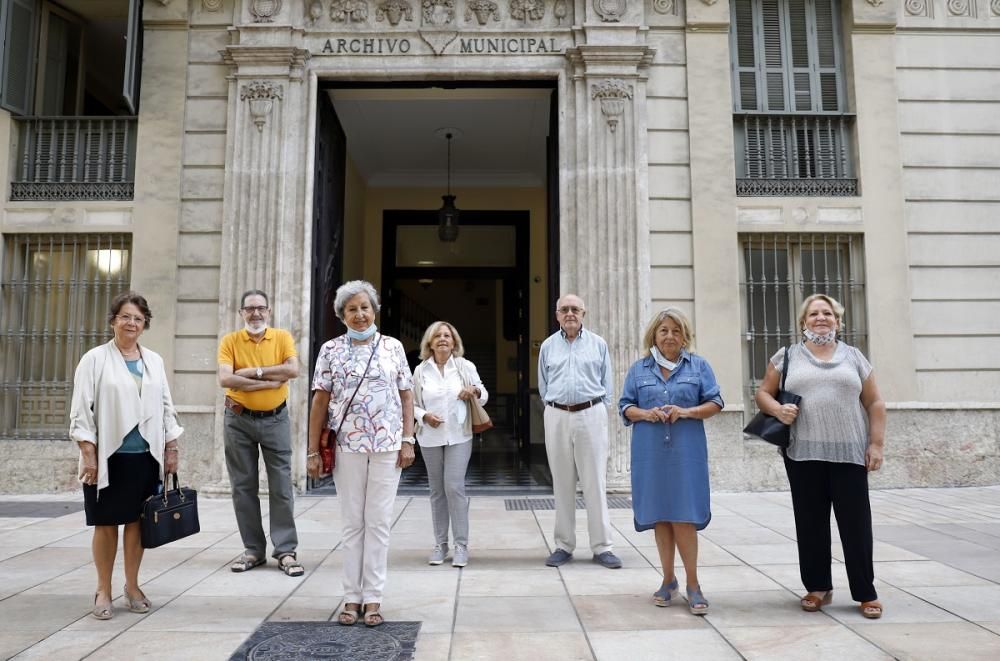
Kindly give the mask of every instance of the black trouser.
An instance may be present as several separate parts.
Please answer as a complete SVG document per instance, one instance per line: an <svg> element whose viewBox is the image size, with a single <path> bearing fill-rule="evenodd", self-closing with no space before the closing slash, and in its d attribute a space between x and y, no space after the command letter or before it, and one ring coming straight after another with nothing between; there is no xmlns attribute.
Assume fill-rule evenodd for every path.
<svg viewBox="0 0 1000 661"><path fill-rule="evenodd" d="M852 599L860 602L874 600L878 597L874 587L872 523L866 467L854 464L814 461L795 461L784 457L793 503L801 579L808 592L832 590L831 561L830 509L832 505L839 529Z"/></svg>

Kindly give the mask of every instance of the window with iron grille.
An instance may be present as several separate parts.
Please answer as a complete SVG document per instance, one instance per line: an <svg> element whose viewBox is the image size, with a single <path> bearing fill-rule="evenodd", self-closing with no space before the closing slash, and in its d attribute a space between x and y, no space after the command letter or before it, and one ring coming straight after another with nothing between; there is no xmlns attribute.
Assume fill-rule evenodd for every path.
<svg viewBox="0 0 1000 661"><path fill-rule="evenodd" d="M840 23L840 3L836 0L733 0L730 34L738 195L857 195L852 152L853 115L847 112Z"/></svg>
<svg viewBox="0 0 1000 661"><path fill-rule="evenodd" d="M740 236L741 250L741 291L745 348L744 352L745 396L746 410L752 415L757 409L752 399L770 359L778 349L802 340L797 321L799 306L806 297L815 293L825 293L844 305L843 327L837 332L839 339L867 353L867 329L862 236L853 234L744 234Z"/></svg>
<svg viewBox="0 0 1000 661"><path fill-rule="evenodd" d="M8 234L3 237L0 313L0 438L66 439L74 371L82 354L110 338L107 314L111 298L130 288L131 236L123 234L104 235Z"/></svg>

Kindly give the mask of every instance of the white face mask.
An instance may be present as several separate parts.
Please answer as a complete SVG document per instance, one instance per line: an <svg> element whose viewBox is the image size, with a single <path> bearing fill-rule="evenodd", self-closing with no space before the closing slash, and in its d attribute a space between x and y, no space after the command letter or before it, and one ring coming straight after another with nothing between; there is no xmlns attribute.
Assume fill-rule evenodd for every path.
<svg viewBox="0 0 1000 661"><path fill-rule="evenodd" d="M819 346L830 344L836 341L836 330L832 330L825 334L818 334L806 328L807 329L803 329L803 334L808 341L810 341Z"/></svg>
<svg viewBox="0 0 1000 661"><path fill-rule="evenodd" d="M679 365L669 360L654 346L650 348L650 353L658 365L669 371L673 371Z"/></svg>
<svg viewBox="0 0 1000 661"><path fill-rule="evenodd" d="M268 327L266 322L257 326L253 326L249 323L245 323L245 330L251 335L259 335L265 332Z"/></svg>

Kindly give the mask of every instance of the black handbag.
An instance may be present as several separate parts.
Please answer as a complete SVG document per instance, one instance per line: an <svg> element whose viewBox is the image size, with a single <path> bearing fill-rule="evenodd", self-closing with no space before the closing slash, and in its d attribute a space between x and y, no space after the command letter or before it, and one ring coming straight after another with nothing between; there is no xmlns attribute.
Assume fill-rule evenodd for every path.
<svg viewBox="0 0 1000 661"><path fill-rule="evenodd" d="M144 501L140 518L141 542L143 548L155 548L200 532L197 503L197 491L191 488L180 487L176 473L171 473L165 476L163 493L151 496ZM168 489L171 476L173 480L173 489Z"/></svg>
<svg viewBox="0 0 1000 661"><path fill-rule="evenodd" d="M790 426L783 423L775 417L759 411L743 430L746 435L758 438L781 448L787 448L790 443ZM785 349L782 374L778 392L775 398L780 404L792 404L799 405L802 399L800 396L785 390L785 383L788 371L790 347Z"/></svg>

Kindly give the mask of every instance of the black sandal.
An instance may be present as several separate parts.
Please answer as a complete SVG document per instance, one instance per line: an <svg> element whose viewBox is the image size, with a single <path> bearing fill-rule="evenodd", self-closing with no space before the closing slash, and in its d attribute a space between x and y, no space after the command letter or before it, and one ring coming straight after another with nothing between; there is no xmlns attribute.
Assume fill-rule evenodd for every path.
<svg viewBox="0 0 1000 661"><path fill-rule="evenodd" d="M298 562L294 553L287 553L278 557L279 566L285 574L291 577L301 577L304 573L304 567Z"/></svg>

